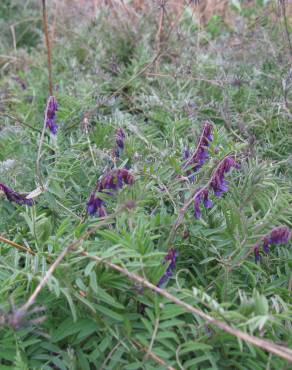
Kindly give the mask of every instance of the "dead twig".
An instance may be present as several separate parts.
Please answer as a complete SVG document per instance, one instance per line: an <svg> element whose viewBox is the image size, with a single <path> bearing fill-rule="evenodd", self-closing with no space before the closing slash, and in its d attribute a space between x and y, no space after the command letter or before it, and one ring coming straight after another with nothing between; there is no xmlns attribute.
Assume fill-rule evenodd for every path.
<svg viewBox="0 0 292 370"><path fill-rule="evenodd" d="M28 253L35 256L36 254L32 249L25 247L15 242L5 238L2 236L0 236L0 242L2 242L11 246L17 249Z"/></svg>
<svg viewBox="0 0 292 370"><path fill-rule="evenodd" d="M131 341L134 345L136 347L143 352L148 353L148 356L154 360L156 362L161 365L167 366L166 367L166 369L169 370L174 370L176 369L169 365L168 366L166 362L157 355L147 349L140 343L137 340L133 339Z"/></svg>
<svg viewBox="0 0 292 370"><path fill-rule="evenodd" d="M42 131L37 128L36 128L25 122L16 117L13 116L8 113L2 112L4 113L0 113L0 116L5 117L7 117L22 125L27 127L31 129L36 132L41 133Z"/></svg>
<svg viewBox="0 0 292 370"><path fill-rule="evenodd" d="M167 1L168 0L160 0L160 11L158 27L156 37L155 36L156 42L156 47L157 53L160 53L161 47L162 36L163 30L163 25L165 13L165 8Z"/></svg>
<svg viewBox="0 0 292 370"><path fill-rule="evenodd" d="M51 96L53 95L53 91L52 72L52 66L51 49L49 36L48 23L47 11L46 6L46 0L42 0L43 23L43 24L45 36L46 47L47 51L48 67L48 73L49 91L49 95Z"/></svg>

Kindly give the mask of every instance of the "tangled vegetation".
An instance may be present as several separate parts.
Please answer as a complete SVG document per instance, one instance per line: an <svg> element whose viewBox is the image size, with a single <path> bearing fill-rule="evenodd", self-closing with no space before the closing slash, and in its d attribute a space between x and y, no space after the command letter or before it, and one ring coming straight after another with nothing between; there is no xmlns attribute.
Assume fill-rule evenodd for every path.
<svg viewBox="0 0 292 370"><path fill-rule="evenodd" d="M215 15L204 25L199 23L191 6L186 6L179 15L172 14L166 1L154 1L149 12L142 14L129 8L104 5L92 19L72 7L58 9L55 1L48 1L47 7L52 57L52 86L49 92L47 48L43 29L41 1L3 1L0 6L1 23L0 90L0 369L83 369L191 369L288 369L292 360L292 259L291 238L292 216L292 80L289 14L283 12L285 1L230 2L234 23Z"/></svg>

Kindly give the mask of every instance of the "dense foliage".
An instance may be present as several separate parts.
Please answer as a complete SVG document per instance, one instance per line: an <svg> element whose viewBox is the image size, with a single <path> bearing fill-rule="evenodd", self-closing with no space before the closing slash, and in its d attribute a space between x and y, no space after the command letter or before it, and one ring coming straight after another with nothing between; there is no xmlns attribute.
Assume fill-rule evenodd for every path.
<svg viewBox="0 0 292 370"><path fill-rule="evenodd" d="M292 250L287 237L276 239L286 243L271 243L268 251L261 248L255 259L253 247L278 226L292 228L292 177L291 70L289 48L283 29L284 24L272 3L257 1L246 7L232 1L236 22L231 25L214 16L205 27L198 26L191 9L187 7L180 22L174 27L169 12L157 47L157 25L160 9L157 5L145 16L136 14L133 22L122 9L105 8L92 20L73 11L56 12L48 6L53 32L53 66L54 94L59 105L53 110L54 132L47 127L39 158L38 153L48 95L47 59L41 23L41 9L36 1L4 1L0 6L4 37L1 41L0 122L0 224L1 236L31 250L34 254L26 253L4 242L0 244L0 290L1 294L0 369L166 369L168 365L176 369L289 369L287 361L255 346L250 345L223 331L107 267L81 254L85 251L121 266L164 288L178 298L243 331L288 347L292 345L291 297L292 283ZM35 305L36 310L22 320L21 325L12 325L8 318L27 300L50 266L64 248L92 227L95 231L67 254L37 298ZM205 140L199 156L195 152L206 121L212 125L212 133ZM209 189L203 193L185 209L186 201L200 189ZM227 158L233 161L230 170L219 166ZM23 201L25 194L36 190L31 201ZM214 171L220 172L215 184ZM177 223L183 209L183 218ZM46 320L37 320L44 314Z"/></svg>

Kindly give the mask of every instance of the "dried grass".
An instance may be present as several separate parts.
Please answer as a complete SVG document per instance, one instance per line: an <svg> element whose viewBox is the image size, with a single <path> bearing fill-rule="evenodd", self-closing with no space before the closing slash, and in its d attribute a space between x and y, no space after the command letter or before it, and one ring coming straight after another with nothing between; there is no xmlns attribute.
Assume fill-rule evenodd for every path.
<svg viewBox="0 0 292 370"><path fill-rule="evenodd" d="M130 15L141 14L149 12L154 7L159 5L159 1L151 0L133 0L129 3L127 3L122 0L63 0L64 6L70 8L71 11L78 10L85 12L89 15L93 15L99 9L104 6L112 7L115 11L119 9L126 11ZM213 15L220 15L224 20L228 20L230 14L230 10L228 6L228 0L205 0L203 1L195 2L191 6L201 23L205 24ZM171 14L176 14L180 12L184 6L185 6L189 3L184 0L169 0L167 3L167 11Z"/></svg>

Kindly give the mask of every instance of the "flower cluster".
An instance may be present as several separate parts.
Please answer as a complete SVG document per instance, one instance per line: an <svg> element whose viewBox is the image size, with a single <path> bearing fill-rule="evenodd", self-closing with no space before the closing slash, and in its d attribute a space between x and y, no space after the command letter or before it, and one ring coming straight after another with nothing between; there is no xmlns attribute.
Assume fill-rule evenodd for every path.
<svg viewBox="0 0 292 370"><path fill-rule="evenodd" d="M209 157L207 147L208 149L209 144L213 139L212 132L213 126L210 122L205 122L202 133L199 139L197 147L194 153L192 155L187 148L184 153L184 158L186 161L184 165L183 164L183 169L187 170L187 174L190 175L192 172L195 173L200 169Z"/></svg>
<svg viewBox="0 0 292 370"><path fill-rule="evenodd" d="M22 194L15 191L10 188L2 183L0 183L0 190L3 191L6 197L10 202L14 202L21 205L26 205L31 206L33 205L33 201L32 199L28 199L26 198L26 194Z"/></svg>
<svg viewBox="0 0 292 370"><path fill-rule="evenodd" d="M114 169L103 176L98 181L95 190L91 194L87 204L87 211L91 216L97 213L99 217L103 217L107 215L106 210L104 206L104 201L100 197L96 196L96 192L112 195L112 193L104 190L117 190L122 188L124 184L131 185L134 183L134 178L132 174L126 169Z"/></svg>
<svg viewBox="0 0 292 370"><path fill-rule="evenodd" d="M170 261L169 265L166 271L162 276L159 281L157 285L159 288L169 280L169 279L173 274L173 270L175 269L176 265L176 260L178 256L178 252L175 249L171 248L168 251L167 255L164 258L163 264L168 263L166 262Z"/></svg>
<svg viewBox="0 0 292 370"><path fill-rule="evenodd" d="M266 235L262 238L260 243L255 244L253 248L256 263L260 261L261 255L260 257L260 253L261 245L264 252L264 253L268 254L270 251L270 246L274 244L287 244L291 238L292 233L291 232L288 227L286 227L280 226L273 229L270 233Z"/></svg>
<svg viewBox="0 0 292 370"><path fill-rule="evenodd" d="M210 185L213 190L216 197L221 197L222 193L227 192L229 188L228 189L228 184L225 179L225 174L229 172L233 166L235 169L240 169L240 166L235 160L232 156L228 156L223 159L213 175L212 178Z"/></svg>
<svg viewBox="0 0 292 370"><path fill-rule="evenodd" d="M58 127L57 123L56 122L56 112L58 109L58 104L56 99L54 96L50 96L48 99L46 110L47 110L46 121L46 126L51 132L51 133L55 135L57 133Z"/></svg>
<svg viewBox="0 0 292 370"><path fill-rule="evenodd" d="M198 190L194 197L194 213L196 218L201 218L201 211L200 207L203 202L206 209L211 208L213 204L209 197L209 191L212 189L216 197L220 197L223 193L228 191L228 184L225 178L225 174L229 172L232 167L239 169L240 165L236 162L234 158L230 156L226 156L220 163L217 167L212 176L207 186Z"/></svg>

